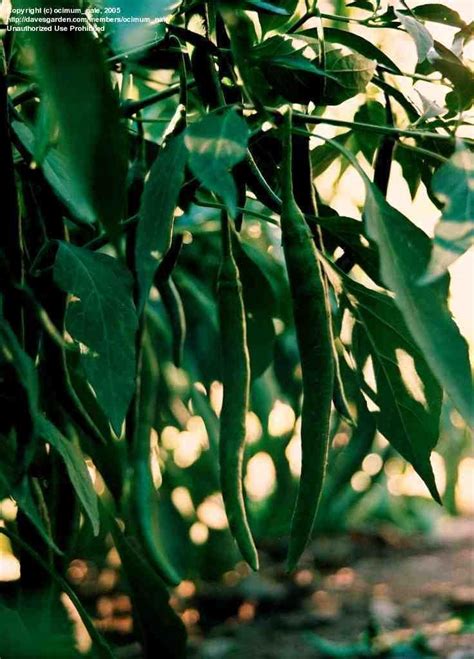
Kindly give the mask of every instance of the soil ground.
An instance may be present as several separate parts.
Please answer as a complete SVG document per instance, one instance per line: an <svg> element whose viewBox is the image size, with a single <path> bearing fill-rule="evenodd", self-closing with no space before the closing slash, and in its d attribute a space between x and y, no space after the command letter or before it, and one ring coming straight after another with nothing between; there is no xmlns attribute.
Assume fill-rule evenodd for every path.
<svg viewBox="0 0 474 659"><path fill-rule="evenodd" d="M313 544L306 553L302 567L291 580L284 575L283 564L278 562L278 547L267 547L261 574L250 575L228 588L202 585L197 589L192 606L199 612L199 620L191 629L195 657L202 659L294 659L350 655L340 651L341 647L352 656L393 656L411 658L422 656L445 657L449 659L474 659L474 518L444 519L433 537L401 537L391 530L372 536L363 534L323 539ZM368 632L375 636L370 655L354 646ZM315 639L313 635L336 644L334 648Z"/></svg>

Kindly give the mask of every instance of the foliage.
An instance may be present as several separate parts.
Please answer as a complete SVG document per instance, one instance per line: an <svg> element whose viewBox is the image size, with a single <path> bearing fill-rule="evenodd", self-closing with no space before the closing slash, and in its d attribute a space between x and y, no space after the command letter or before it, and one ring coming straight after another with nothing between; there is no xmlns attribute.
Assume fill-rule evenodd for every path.
<svg viewBox="0 0 474 659"><path fill-rule="evenodd" d="M342 16L320 13L316 3L241 1L121 3L123 13L163 19L157 28L114 26L108 31L3 33L0 55L0 176L2 183L0 362L3 412L1 423L0 498L13 497L19 514L1 529L10 539L23 567L17 595L46 593L53 621L62 590L68 593L92 636L95 656L113 655L64 577L68 562L79 551L102 553L115 544L134 606L136 629L146 656L182 657L187 650L183 625L169 604L168 587L183 577L217 577L241 558L224 517L206 518L203 505L220 508L222 488L231 531L255 568L253 540L288 535L298 488L294 455L303 425L303 463L297 512L291 525L292 565L304 549L315 513L315 532L349 524L359 514L366 494L349 486L367 454L376 452L381 463L371 482L383 479L382 465L398 451L423 479L435 500L440 500L429 456L438 442L443 393L467 422L472 422L472 384L467 345L449 311L449 266L472 245L473 141L463 136L473 98L473 75L462 55L473 29L457 13L438 3L384 10L382 2L355 1ZM398 161L413 198L423 186L442 213L433 240L386 199L393 163ZM341 217L318 192L318 178L337 162L341 174L349 168L358 173L366 190L361 217ZM371 38L375 30L406 32L418 54L415 70L405 73ZM266 455L277 477L262 497L241 484L256 458ZM401 89L417 78L446 89L444 108L424 98L421 110ZM24 638L23 656L30 656L29 619L2 604L2 618ZM35 656L61 656L63 637L51 639L45 630ZM449 47L432 38L430 24L450 25L454 37ZM11 634L0 634L0 655L11 656ZM223 424L220 428L219 383L224 382ZM334 139L318 131L319 124L336 127ZM23 0L17 6L42 8L45 2ZM279 428L272 428L279 409L286 410Z"/></svg>

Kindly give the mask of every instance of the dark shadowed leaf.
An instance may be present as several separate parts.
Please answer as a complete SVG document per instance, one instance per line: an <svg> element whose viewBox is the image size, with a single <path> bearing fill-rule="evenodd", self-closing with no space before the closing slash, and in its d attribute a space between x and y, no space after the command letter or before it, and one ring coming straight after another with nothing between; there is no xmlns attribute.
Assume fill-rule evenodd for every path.
<svg viewBox="0 0 474 659"><path fill-rule="evenodd" d="M94 218L91 214L89 205L78 192L71 180L67 172L67 167L64 158L56 148L49 148L41 164L41 169L46 179L57 196L76 220L88 223L93 222ZM13 121L11 127L23 145L32 156L35 149L35 140L33 132L27 125L18 121Z"/></svg>
<svg viewBox="0 0 474 659"><path fill-rule="evenodd" d="M381 276L384 282L395 294L395 300L415 341L421 349L431 369L452 399L454 404L467 421L473 422L472 385L467 345L452 317L448 307L446 297L448 281L444 278L438 282L425 286L419 286L420 277L425 273L429 256L430 242L427 236L398 211L387 203L379 191L366 178L366 189L365 218L368 234L378 245L381 264Z"/></svg>
<svg viewBox="0 0 474 659"><path fill-rule="evenodd" d="M458 12L451 8L443 4L431 3L426 3L428 4L416 6L411 8L411 11L418 19L425 20L455 27L463 28L466 24L461 18ZM401 10L401 13L407 13L406 10Z"/></svg>
<svg viewBox="0 0 474 659"><path fill-rule="evenodd" d="M430 255L430 241L427 235L387 202L381 193L371 182L351 153L341 146L337 145L361 175L366 188L364 215L368 235L378 246L380 261L380 274L384 283L395 295L395 301L415 342L421 350L431 370L458 410L469 423L474 424L473 391L467 344L453 319L447 304L449 281L447 276L429 285L420 286L420 278L425 274Z"/></svg>
<svg viewBox="0 0 474 659"><path fill-rule="evenodd" d="M369 0L354 0L351 2L347 3L347 7L354 7L362 9L373 12L375 8L374 3Z"/></svg>
<svg viewBox="0 0 474 659"><path fill-rule="evenodd" d="M7 607L4 603L0 601L0 654L7 659L15 657L19 659L25 659L35 654L35 643L20 615L14 608Z"/></svg>
<svg viewBox="0 0 474 659"><path fill-rule="evenodd" d="M267 39L253 49L252 56L255 60L256 65L264 65L287 69L291 71L301 71L321 76L331 77L329 73L318 68L314 63L315 57L311 60L302 53L306 47L304 43L298 46L295 45L295 39L288 36L282 36L276 35ZM333 80L337 82L337 78L333 77Z"/></svg>
<svg viewBox="0 0 474 659"><path fill-rule="evenodd" d="M127 269L117 260L109 256L61 242L58 248L54 269L54 278L59 287L74 296L68 307L66 326L73 338L84 346L82 358L85 373L97 396L99 402L109 418L116 433L119 434L134 390L135 376L135 334L137 326L137 317L132 298L132 278Z"/></svg>
<svg viewBox="0 0 474 659"><path fill-rule="evenodd" d="M359 108L354 117L354 121L380 126L386 125L386 111L384 107L380 102L372 100L367 100L367 102ZM357 145L370 164L372 162L375 152L380 142L380 135L368 132L356 131L354 134Z"/></svg>
<svg viewBox="0 0 474 659"><path fill-rule="evenodd" d="M293 13L295 12L298 5L298 0L279 0L277 4L279 8L287 12L287 16L267 15L262 13L260 17L260 24L264 34L274 30L279 30L288 23Z"/></svg>
<svg viewBox="0 0 474 659"><path fill-rule="evenodd" d="M185 133L185 144L189 153L188 164L193 173L206 188L220 196L223 200L232 216L236 214L237 196L236 186L229 169L245 158L249 133L246 122L232 109L222 113L211 113L198 122L189 126Z"/></svg>
<svg viewBox="0 0 474 659"><path fill-rule="evenodd" d="M59 430L50 422L45 417L39 417L38 422L40 435L59 453L64 461L69 477L78 498L85 512L91 523L94 535L97 535L99 531L99 517L97 496L92 483L91 478L80 449L70 440L63 436Z"/></svg>
<svg viewBox="0 0 474 659"><path fill-rule="evenodd" d="M345 54L340 50L329 50L326 55L326 70L331 77L326 79L323 96L321 102L323 105L335 105L339 104L361 92L365 91L367 85L373 77L376 67L376 62L361 55L354 53L349 53ZM333 80L334 76L337 80L337 82Z"/></svg>
<svg viewBox="0 0 474 659"><path fill-rule="evenodd" d="M351 218L334 215L335 216L318 217L317 221L323 232L323 236L327 236L338 246L343 248L347 255L365 271L374 282L379 283L379 264L377 252L373 244L370 244L364 234L364 226L362 222Z"/></svg>
<svg viewBox="0 0 474 659"><path fill-rule="evenodd" d="M99 43L89 31L79 32L29 32L28 37L34 50L35 62L40 88L48 98L48 108L53 114L59 130L58 147L64 162L64 172L68 176L75 197L82 199L87 206L88 221L99 220L113 236L124 211L125 180L127 163L124 128L121 124L117 100L114 95ZM34 7L43 8L43 3L39 0L31 2L21 1L19 5L30 8ZM78 8L79 4L71 0L63 4L66 10Z"/></svg>
<svg viewBox="0 0 474 659"><path fill-rule="evenodd" d="M58 554L62 553L53 540L42 516L34 496L30 479L26 476L18 483L13 465L7 464L3 459L0 465L0 493L3 498L12 497L16 502L19 508L34 526L45 542ZM2 444L5 446L5 438L1 437ZM12 452L12 458L14 449L10 449Z"/></svg>
<svg viewBox="0 0 474 659"><path fill-rule="evenodd" d="M436 227L431 256L424 282L432 281L444 274L451 264L474 244L474 154L460 141L458 146L450 161L443 165L434 175L432 181L432 190L441 202L445 204L442 216Z"/></svg>
<svg viewBox="0 0 474 659"><path fill-rule="evenodd" d="M404 148L398 144L395 150L395 159L401 166L403 176L407 183L410 191L411 198L414 199L422 179L422 168L429 170L425 161L425 160L416 153L408 149Z"/></svg>
<svg viewBox="0 0 474 659"><path fill-rule="evenodd" d="M400 73L399 67L381 50L368 40L355 33L346 30L329 27L324 28L324 39L328 42L343 45L371 60L375 60L379 64L383 65L395 72Z"/></svg>
<svg viewBox="0 0 474 659"><path fill-rule="evenodd" d="M184 138L181 134L171 138L159 152L153 164L143 192L139 214L140 218L137 229L135 255L136 253L136 265L139 287L139 299L138 306L141 311L146 302L155 272L163 256L168 250L171 244L172 237L174 213L178 202L179 193L184 181L184 173L187 156L187 151L184 144Z"/></svg>
<svg viewBox="0 0 474 659"><path fill-rule="evenodd" d="M339 151L333 147L330 143L324 143L311 151L311 160L313 176L315 178L323 174L330 165L341 155ZM335 137L334 140L344 145L346 145L349 139L353 136L353 132L350 130Z"/></svg>
<svg viewBox="0 0 474 659"><path fill-rule="evenodd" d="M372 291L344 276L343 285L351 310L357 320L352 337L352 348L361 373L366 369L373 369L375 383L368 381L369 386L375 390L373 397L378 409L375 415L379 430L414 468L423 479L435 500L439 499L429 458L438 438L442 396L442 391L427 365L420 351L411 338L401 315L388 295Z"/></svg>

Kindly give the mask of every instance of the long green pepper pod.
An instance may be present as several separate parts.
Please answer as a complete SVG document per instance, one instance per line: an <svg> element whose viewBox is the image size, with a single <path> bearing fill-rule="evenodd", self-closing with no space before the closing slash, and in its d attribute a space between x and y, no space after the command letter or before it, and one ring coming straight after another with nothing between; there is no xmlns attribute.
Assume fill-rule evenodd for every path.
<svg viewBox="0 0 474 659"><path fill-rule="evenodd" d="M245 314L239 272L232 252L231 235L232 230L226 214L222 212L222 258L218 280L218 304L221 340L223 395L223 403L220 418L219 456L222 494L231 532L245 560L254 570L258 570L258 557L247 519L244 502L242 482L242 469L246 429L245 424L248 407L250 382L250 364L247 343Z"/></svg>
<svg viewBox="0 0 474 659"><path fill-rule="evenodd" d="M289 111L285 118L281 174L282 204L281 220L282 242L290 286L294 319L302 370L303 386L303 400L301 420L302 466L298 494L292 521L288 558L288 570L294 568L310 537L321 494L326 468L329 438L329 425L334 377L333 349L329 307L324 282L313 239L304 217L297 204L293 192L292 163L291 115Z"/></svg>

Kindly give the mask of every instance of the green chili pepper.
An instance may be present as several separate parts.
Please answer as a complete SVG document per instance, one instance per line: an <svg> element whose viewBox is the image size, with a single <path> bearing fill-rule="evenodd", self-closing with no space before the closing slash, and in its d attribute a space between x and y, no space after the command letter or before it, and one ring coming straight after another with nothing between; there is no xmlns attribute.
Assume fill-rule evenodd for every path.
<svg viewBox="0 0 474 659"><path fill-rule="evenodd" d="M303 388L303 399L301 433L302 449L302 469L298 495L292 521L288 559L289 570L294 568L310 537L322 489L326 468L329 438L329 424L334 378L334 368L331 324L326 291L312 236L303 215L295 201L293 190L292 171L291 115L287 113L284 129L282 172L282 209L281 218L282 242L289 279L296 332L302 368Z"/></svg>
<svg viewBox="0 0 474 659"><path fill-rule="evenodd" d="M231 532L244 558L253 569L258 569L258 557L246 516L243 494L242 479L242 470L245 435L245 423L249 397L250 375L249 355L247 345L245 316L239 272L232 252L231 229L227 215L222 213L222 257L218 282L218 303L221 339L223 393L223 404L220 419L220 433L219 454L221 477L221 489Z"/></svg>

